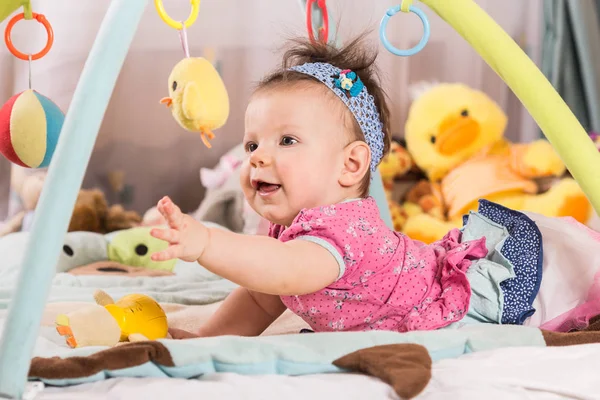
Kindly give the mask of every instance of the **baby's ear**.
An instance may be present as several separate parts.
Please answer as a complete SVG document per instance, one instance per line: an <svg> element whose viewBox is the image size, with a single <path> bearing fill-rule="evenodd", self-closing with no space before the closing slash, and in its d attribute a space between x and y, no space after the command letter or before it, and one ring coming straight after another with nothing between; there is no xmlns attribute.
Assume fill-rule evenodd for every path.
<svg viewBox="0 0 600 400"><path fill-rule="evenodd" d="M370 164L370 150L367 144L362 141L356 141L346 146L344 150L344 164L339 181L340 185L344 187L350 187L360 183L369 170Z"/></svg>

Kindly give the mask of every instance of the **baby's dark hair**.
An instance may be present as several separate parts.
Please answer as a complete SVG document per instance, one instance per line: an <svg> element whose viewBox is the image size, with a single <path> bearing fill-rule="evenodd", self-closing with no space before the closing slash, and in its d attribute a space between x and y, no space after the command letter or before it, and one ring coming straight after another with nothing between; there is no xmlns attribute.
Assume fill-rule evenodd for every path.
<svg viewBox="0 0 600 400"><path fill-rule="evenodd" d="M364 34L351 41L341 48L319 42L301 38L291 40L289 49L284 53L281 67L266 77L258 84L257 91L282 85L291 85L303 82L317 82L325 88L327 87L316 78L303 73L287 70L291 67L307 63L321 62L328 63L341 69L348 69L354 71L360 78L370 95L372 95L383 125L384 139L384 157L388 152L391 144L390 125L390 114L386 100L386 96L381 84L375 62L377 55L376 48L367 46L363 42L366 35ZM365 141L364 135L358 123L348 108L339 101L345 110L344 115L349 117L350 125L355 140ZM360 187L360 194L363 198L368 196L371 177L370 168L362 180ZM332 96L338 98L332 91Z"/></svg>

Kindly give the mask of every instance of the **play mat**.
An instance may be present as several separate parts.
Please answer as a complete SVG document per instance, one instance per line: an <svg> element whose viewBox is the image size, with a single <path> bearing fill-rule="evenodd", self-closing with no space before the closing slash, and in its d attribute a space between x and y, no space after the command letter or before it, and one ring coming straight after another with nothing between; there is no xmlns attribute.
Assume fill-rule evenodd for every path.
<svg viewBox="0 0 600 400"><path fill-rule="evenodd" d="M9 134L1 144L4 155L17 165L34 168L50 166L30 232L15 232L0 238L0 393L10 398L67 399L114 396L149 398L162 391L168 398L241 398L235 387L247 389L246 398L366 398L377 392L384 398L505 398L517 395L530 398L568 397L597 398L596 380L584 380L597 368L600 351L600 320L593 318L582 331L559 333L528 326L481 325L431 331L306 333L304 324L287 312L261 337L250 338L229 336L183 340L162 339L122 342L112 346L89 346L70 348L57 331L59 315L73 315L90 307L132 317L148 305L161 309L170 326L190 330L198 327L236 286L193 264L181 262L155 263L148 259L151 251L161 245L149 239L148 227L124 229L105 234L86 232L65 233L95 139L120 70L148 0L112 0L65 117L47 98L29 91L14 96L9 106ZM425 0L421 1L457 30L504 80L527 107L595 209L600 210L600 177L591 166L600 164L598 151L564 102L522 50L473 0ZM431 29L427 17L412 1L404 0L383 15L380 33L383 46L397 56L412 56L425 47ZM208 76L216 84L211 87L210 119L191 123L172 113L183 129L196 131L208 148L216 137L214 133L228 118L227 94L210 62L198 61L198 76ZM387 39L385 31L392 16L401 13L415 13L424 24L424 38L411 50L398 50ZM36 19L48 31L48 45L32 59L41 59L50 49L53 38L48 20L32 11L28 0L8 0L0 5L0 21L24 7L9 23L9 30L19 19ZM307 10L307 23L311 37L331 41L332 31L324 0L300 2ZM35 142L44 146L23 146L22 136L31 133L30 126L19 125L22 104L34 104L48 122ZM176 74L189 63L186 30L197 18L200 0L191 0L192 12L187 21L177 22L167 16L160 0L154 4L165 22L178 31L186 57L173 70ZM313 33L312 9L317 10L323 29ZM133 294L146 295L124 306L118 300ZM383 190L373 193L379 204L387 204ZM91 324L80 327L91 334L104 326ZM292 390L291 376L306 384ZM218 381L229 392L225 395L212 385ZM20 59L29 59L13 48L11 52ZM172 107L173 97L164 97L163 102ZM245 377L245 384L231 377Z"/></svg>

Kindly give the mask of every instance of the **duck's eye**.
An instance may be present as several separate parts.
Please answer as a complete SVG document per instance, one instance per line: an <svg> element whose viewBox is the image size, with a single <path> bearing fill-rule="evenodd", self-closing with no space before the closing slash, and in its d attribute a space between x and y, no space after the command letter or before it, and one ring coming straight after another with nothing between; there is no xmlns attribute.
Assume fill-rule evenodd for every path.
<svg viewBox="0 0 600 400"><path fill-rule="evenodd" d="M431 136L430 138L430 142L433 144L437 143L436 142L436 138L435 136Z"/></svg>
<svg viewBox="0 0 600 400"><path fill-rule="evenodd" d="M172 89L174 92L177 88L177 82L175 81L173 81L172 85Z"/></svg>
<svg viewBox="0 0 600 400"><path fill-rule="evenodd" d="M470 116L469 115L469 113L467 109L464 109L463 111L462 109L461 116L466 117Z"/></svg>

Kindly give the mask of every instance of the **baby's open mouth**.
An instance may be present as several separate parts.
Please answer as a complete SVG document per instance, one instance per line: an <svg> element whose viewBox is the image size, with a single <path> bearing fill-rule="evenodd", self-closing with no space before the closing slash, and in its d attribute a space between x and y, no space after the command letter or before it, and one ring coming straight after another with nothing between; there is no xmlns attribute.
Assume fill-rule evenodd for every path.
<svg viewBox="0 0 600 400"><path fill-rule="evenodd" d="M281 186L281 185L258 180L252 180L252 186L262 195L266 195L271 194L275 192L282 187Z"/></svg>

